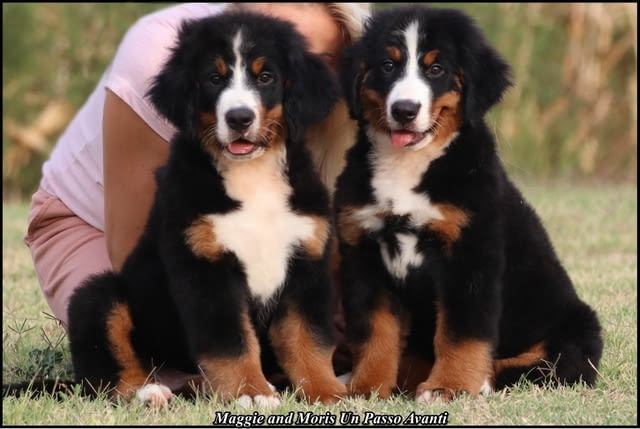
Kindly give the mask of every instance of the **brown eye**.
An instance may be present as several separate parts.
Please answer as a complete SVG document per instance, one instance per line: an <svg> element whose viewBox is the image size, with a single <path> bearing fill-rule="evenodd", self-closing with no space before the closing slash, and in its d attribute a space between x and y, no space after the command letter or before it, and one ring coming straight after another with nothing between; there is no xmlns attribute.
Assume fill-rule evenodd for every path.
<svg viewBox="0 0 640 429"><path fill-rule="evenodd" d="M436 64L433 64L428 68L426 73L428 77L432 78L436 78L441 76L443 75L445 71L444 67L439 64L435 63Z"/></svg>
<svg viewBox="0 0 640 429"><path fill-rule="evenodd" d="M388 73L392 72L395 68L393 61L389 60L385 60L381 65L381 69L386 73Z"/></svg>
<svg viewBox="0 0 640 429"><path fill-rule="evenodd" d="M257 80L259 85L265 86L270 84L274 82L275 79L272 73L268 72L262 72L258 75Z"/></svg>
<svg viewBox="0 0 640 429"><path fill-rule="evenodd" d="M209 77L209 80L212 84L217 85L221 83L222 81L222 77L220 74L216 73L212 73Z"/></svg>

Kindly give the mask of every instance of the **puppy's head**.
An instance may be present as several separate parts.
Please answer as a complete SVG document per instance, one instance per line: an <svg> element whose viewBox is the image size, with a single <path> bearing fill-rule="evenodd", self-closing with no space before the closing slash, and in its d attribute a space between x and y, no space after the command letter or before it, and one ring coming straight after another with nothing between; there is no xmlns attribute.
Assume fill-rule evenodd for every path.
<svg viewBox="0 0 640 429"><path fill-rule="evenodd" d="M177 43L163 69L155 78L148 93L157 110L175 125L179 132L198 137L209 151L232 160L250 160L260 156L271 148L283 144L287 140L299 142L307 128L323 119L330 111L338 96L338 91L331 71L320 58L308 52L306 42L290 23L261 15L244 12L237 12L185 22L180 29Z"/></svg>
<svg viewBox="0 0 640 429"><path fill-rule="evenodd" d="M488 109L499 101L509 84L509 68L487 41L471 19L457 10L420 7L404 7L382 10L368 22L362 39L345 52L341 79L353 116L366 122L376 141L383 141L398 147L417 150L431 144L447 145L465 122L481 120Z"/></svg>

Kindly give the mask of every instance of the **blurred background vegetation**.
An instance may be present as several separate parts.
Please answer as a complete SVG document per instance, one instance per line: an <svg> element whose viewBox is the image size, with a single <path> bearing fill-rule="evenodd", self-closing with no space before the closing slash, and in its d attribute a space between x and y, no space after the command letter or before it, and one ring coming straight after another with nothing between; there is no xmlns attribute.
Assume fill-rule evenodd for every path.
<svg viewBox="0 0 640 429"><path fill-rule="evenodd" d="M457 7L470 13L502 54L513 65L515 86L508 92L503 103L490 113L488 119L498 138L502 157L511 173L524 179L545 180L561 179L603 182L635 182L637 178L637 5L633 3L448 3L441 6ZM66 125L93 89L109 62L128 27L145 14L169 5L161 3L3 3L3 199L27 199L38 185L42 165ZM387 7L379 2L375 8Z"/></svg>

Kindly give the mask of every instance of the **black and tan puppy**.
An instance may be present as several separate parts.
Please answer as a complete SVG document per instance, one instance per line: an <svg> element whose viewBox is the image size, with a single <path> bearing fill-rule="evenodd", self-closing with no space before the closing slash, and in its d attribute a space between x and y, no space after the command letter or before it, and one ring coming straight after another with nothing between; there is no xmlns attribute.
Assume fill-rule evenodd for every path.
<svg viewBox="0 0 640 429"><path fill-rule="evenodd" d="M135 394L153 404L163 405L172 394L167 387L154 382L154 371L164 367L203 375L203 384L224 398L269 405L280 402L264 376L264 365L275 360L302 397L310 401L333 402L347 391L335 376L330 362L334 348L333 301L328 272L328 240L330 233L329 195L316 175L303 141L304 130L327 116L338 96L338 83L322 60L308 52L304 40L289 23L249 13L233 13L185 23L168 62L152 84L149 95L155 107L179 129L172 141L168 163L157 172L157 192L144 234L120 272L91 277L73 296L69 308L69 335L76 378L92 388L109 386L118 397L130 398Z"/></svg>
<svg viewBox="0 0 640 429"><path fill-rule="evenodd" d="M335 201L342 262L341 271L348 339L355 354L354 372L348 386L352 394L367 394L377 390L379 397L388 397L396 386L414 392L419 402L442 396L449 400L463 392L473 395L516 382L523 375L534 381L544 380L571 383L582 381L594 384L602 349L599 321L592 309L578 298L571 281L559 261L539 218L507 176L496 150L496 143L483 118L488 109L498 102L509 84L509 68L469 18L457 10L410 6L381 11L368 24L363 38L346 53L343 80L353 114L361 124L357 142L348 154L346 169L338 180Z"/></svg>

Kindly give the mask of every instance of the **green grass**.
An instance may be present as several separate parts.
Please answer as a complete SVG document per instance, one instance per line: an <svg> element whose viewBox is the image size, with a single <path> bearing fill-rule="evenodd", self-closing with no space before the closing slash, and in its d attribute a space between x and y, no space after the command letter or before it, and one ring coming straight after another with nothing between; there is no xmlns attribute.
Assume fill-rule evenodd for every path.
<svg viewBox="0 0 640 429"><path fill-rule="evenodd" d="M637 424L637 190L635 185L579 185L555 183L522 184L523 193L536 208L550 233L558 254L574 280L579 293L599 314L604 331L605 347L600 367L601 376L595 388L589 389L583 386L548 389L521 384L507 392L499 392L476 399L464 398L449 404L417 405L403 397L381 402L350 398L335 406L306 405L296 402L291 395L286 395L282 404L268 414L284 414L310 411L317 417L329 414L338 419L341 413L352 412L362 419L368 411L380 415L401 415L403 420L412 413L438 415L447 411L449 425L603 425L624 426ZM21 240L26 228L26 204L3 204L3 382L15 382L43 373L64 378L71 377L70 360L64 330L44 314L48 311L39 289L28 251ZM217 412L227 410L234 414L250 414L255 410L242 410L233 405L200 399L193 401L177 399L168 411L153 411L134 405L110 406L106 400L91 401L76 397L60 402L46 396L36 400L21 398L3 398L3 425L211 425Z"/></svg>

